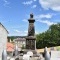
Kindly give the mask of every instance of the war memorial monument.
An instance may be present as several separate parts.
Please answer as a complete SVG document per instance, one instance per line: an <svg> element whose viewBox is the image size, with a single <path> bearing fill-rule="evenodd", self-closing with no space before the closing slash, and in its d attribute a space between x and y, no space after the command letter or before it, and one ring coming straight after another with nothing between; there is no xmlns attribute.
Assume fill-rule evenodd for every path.
<svg viewBox="0 0 60 60"><path fill-rule="evenodd" d="M30 14L30 19L28 19L29 23L28 32L28 36L26 38L26 49L28 49L35 50L36 48L36 42L35 33L35 29L34 25L35 19L33 18L33 14Z"/></svg>

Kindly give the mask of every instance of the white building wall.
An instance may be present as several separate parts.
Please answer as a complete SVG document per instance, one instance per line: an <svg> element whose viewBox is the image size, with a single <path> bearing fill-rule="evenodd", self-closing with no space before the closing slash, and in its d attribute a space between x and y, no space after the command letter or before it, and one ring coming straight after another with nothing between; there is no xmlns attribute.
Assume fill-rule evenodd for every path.
<svg viewBox="0 0 60 60"><path fill-rule="evenodd" d="M18 40L14 41L16 46L17 43L18 48L21 48L24 44L24 48L26 45L26 41L16 41Z"/></svg>
<svg viewBox="0 0 60 60"><path fill-rule="evenodd" d="M2 53L3 49L7 48L6 47L7 39L7 35L8 33L7 32L1 24L0 26L0 60L3 60L1 59L2 57Z"/></svg>

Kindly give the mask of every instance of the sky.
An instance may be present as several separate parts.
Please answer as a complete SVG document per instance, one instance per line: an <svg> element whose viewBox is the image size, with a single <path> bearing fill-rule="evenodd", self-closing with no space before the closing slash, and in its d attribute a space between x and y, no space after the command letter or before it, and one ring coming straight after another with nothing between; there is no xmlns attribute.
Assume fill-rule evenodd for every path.
<svg viewBox="0 0 60 60"><path fill-rule="evenodd" d="M7 35L12 36L26 36L28 33L28 24L29 26L28 20L30 17L30 13L33 13L34 14L35 24L34 22L35 28L35 32L36 34L44 32L48 30L49 28L49 26L53 25L51 24L56 24L60 22L60 16L59 18L60 14L60 0L0 0L0 21L5 27L8 31L10 33Z"/></svg>

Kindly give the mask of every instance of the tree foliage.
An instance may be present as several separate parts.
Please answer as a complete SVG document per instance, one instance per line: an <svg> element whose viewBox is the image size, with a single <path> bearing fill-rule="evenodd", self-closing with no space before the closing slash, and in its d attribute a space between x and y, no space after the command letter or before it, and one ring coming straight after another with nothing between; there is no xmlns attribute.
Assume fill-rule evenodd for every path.
<svg viewBox="0 0 60 60"><path fill-rule="evenodd" d="M14 36L10 36L10 38L8 35L8 41L9 43L11 39L12 42L15 38Z"/></svg>
<svg viewBox="0 0 60 60"><path fill-rule="evenodd" d="M48 30L43 33L39 34L36 35L36 39L37 43L35 44L37 44L37 48L43 48L47 46L48 47L56 46L60 45L60 24L58 23L59 24L54 24L50 26Z"/></svg>

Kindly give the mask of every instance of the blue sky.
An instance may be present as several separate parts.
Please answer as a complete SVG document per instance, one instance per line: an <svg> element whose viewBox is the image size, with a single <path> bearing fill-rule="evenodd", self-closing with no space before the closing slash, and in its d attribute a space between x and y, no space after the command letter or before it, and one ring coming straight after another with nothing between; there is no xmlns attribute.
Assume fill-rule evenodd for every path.
<svg viewBox="0 0 60 60"><path fill-rule="evenodd" d="M0 0L0 21L5 27L9 32L9 34L7 35L12 36L10 35L15 36L26 36L27 35L28 27L28 19L31 17L29 16L31 12L32 13L34 14L35 21L36 19L35 26L35 30L36 34L39 33L41 33L45 31L49 28L50 25L55 24L59 22L60 22L60 16L59 18L60 14L60 0Z"/></svg>

